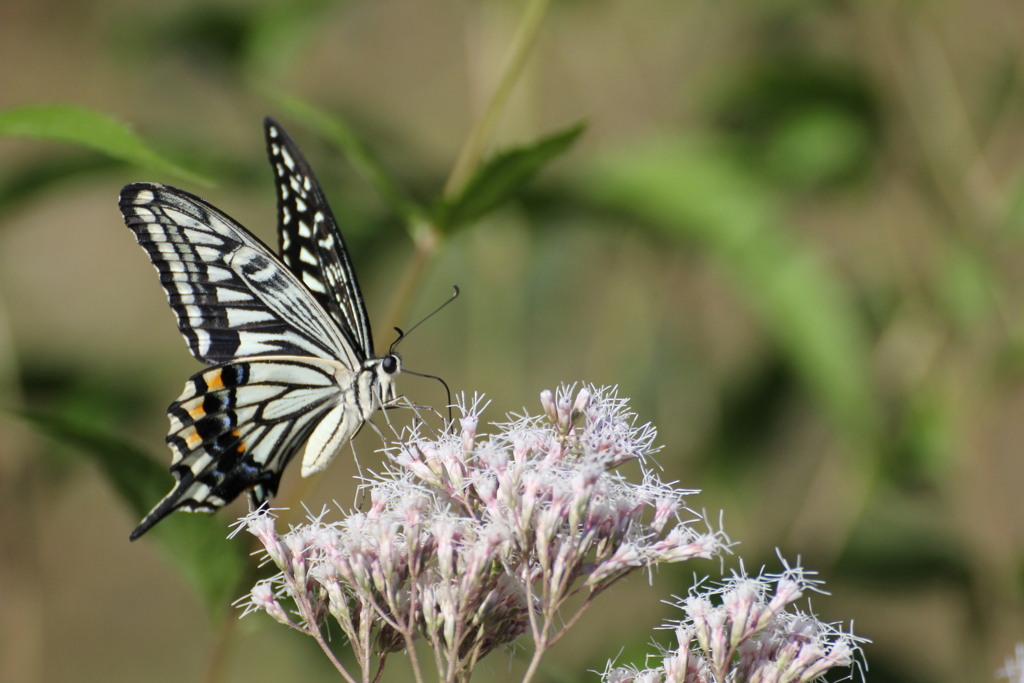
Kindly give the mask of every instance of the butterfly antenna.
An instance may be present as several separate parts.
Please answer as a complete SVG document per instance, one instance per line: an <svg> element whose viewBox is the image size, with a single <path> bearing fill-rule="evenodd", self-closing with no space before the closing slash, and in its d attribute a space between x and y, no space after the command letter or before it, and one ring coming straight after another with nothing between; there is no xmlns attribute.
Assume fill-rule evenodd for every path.
<svg viewBox="0 0 1024 683"><path fill-rule="evenodd" d="M460 290L457 285L453 285L454 292L451 297L444 302L433 311L415 324L406 332L397 327L394 328L399 335L389 348L389 354L393 354L399 343L414 330L424 322L435 315L452 302L460 295ZM404 373L425 378L438 380L446 389L447 403L449 410L449 422L453 424L451 394L450 389L445 381L441 378L437 376L419 373L408 370L403 370Z"/></svg>
<svg viewBox="0 0 1024 683"><path fill-rule="evenodd" d="M411 327L407 332L403 332L400 328L394 328L399 334L398 338L393 342L389 349L389 353L394 353L397 346L410 333L424 322L439 312L457 298L461 292L457 285L453 285L454 291L452 296L433 311Z"/></svg>

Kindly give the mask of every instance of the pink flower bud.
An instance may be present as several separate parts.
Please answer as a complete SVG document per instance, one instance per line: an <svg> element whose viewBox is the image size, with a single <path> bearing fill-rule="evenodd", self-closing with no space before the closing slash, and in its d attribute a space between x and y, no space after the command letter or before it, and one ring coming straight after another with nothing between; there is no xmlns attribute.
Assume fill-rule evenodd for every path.
<svg viewBox="0 0 1024 683"><path fill-rule="evenodd" d="M553 395L550 390L543 390L540 395L541 402L544 412L553 423L558 423L558 416Z"/></svg>
<svg viewBox="0 0 1024 683"><path fill-rule="evenodd" d="M761 622L765 622L779 613L788 605L802 597L803 593L801 585L797 582L791 579L784 577L777 582L775 593L761 618Z"/></svg>
<svg viewBox="0 0 1024 683"><path fill-rule="evenodd" d="M252 602L256 606L264 611L278 622L287 625L291 625L291 620L285 611L277 600L272 587L269 581L262 581L254 586L250 593Z"/></svg>
<svg viewBox="0 0 1024 683"><path fill-rule="evenodd" d="M590 403L590 392L584 387L578 392L572 411L572 421L575 422L579 417L585 413Z"/></svg>
<svg viewBox="0 0 1024 683"><path fill-rule="evenodd" d="M571 412L572 408L572 403L568 396L564 396L557 401L557 423L562 433L566 433L570 425Z"/></svg>
<svg viewBox="0 0 1024 683"><path fill-rule="evenodd" d="M658 499L656 504L654 517L651 523L651 528L657 533L661 533L669 519L673 517L677 512L679 508L679 503L676 499L663 497Z"/></svg>
<svg viewBox="0 0 1024 683"><path fill-rule="evenodd" d="M724 610L714 609L707 615L708 635L709 645L707 649L710 654L711 664L715 669L720 671L724 669L732 653L729 643L729 633L726 627L728 620Z"/></svg>
<svg viewBox="0 0 1024 683"><path fill-rule="evenodd" d="M471 452L474 448L474 444L478 422L478 418L472 415L468 415L459 419L462 430L462 444L465 452Z"/></svg>
<svg viewBox="0 0 1024 683"><path fill-rule="evenodd" d="M752 633L758 621L757 616L761 610L759 583L754 580L746 579L738 582L735 588L723 593L723 603L732 625L730 641L731 647L736 647L741 641Z"/></svg>
<svg viewBox="0 0 1024 683"><path fill-rule="evenodd" d="M273 517L269 514L258 512L248 517L247 530L262 543L271 561L280 569L284 569L287 555L286 551L277 537Z"/></svg>

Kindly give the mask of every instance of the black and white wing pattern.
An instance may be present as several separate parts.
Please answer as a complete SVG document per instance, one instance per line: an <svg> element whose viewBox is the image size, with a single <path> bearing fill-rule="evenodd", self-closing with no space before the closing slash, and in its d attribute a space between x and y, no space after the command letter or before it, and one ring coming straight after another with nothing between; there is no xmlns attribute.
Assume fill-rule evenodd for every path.
<svg viewBox="0 0 1024 683"><path fill-rule="evenodd" d="M369 357L374 355L372 333L363 298L342 236L313 171L297 146L284 129L268 116L264 121L269 160L273 169L277 194L279 251L282 260L310 290L324 309L329 312L349 335L354 348Z"/></svg>
<svg viewBox="0 0 1024 683"><path fill-rule="evenodd" d="M325 238L332 230L336 239L311 243L322 253L324 267L304 261L304 267L290 268L244 227L200 198L169 186L140 182L123 188L119 204L125 220L156 268L189 349L198 360L213 366L188 379L184 392L167 410L171 425L167 440L172 452L171 472L177 480L174 488L131 533L132 541L176 509L213 512L246 491L255 507L275 495L283 469L305 442L302 473L305 477L324 469L341 446L354 436L374 411L395 398L394 379L402 367L397 353L375 358L365 309L348 255L332 218L322 231ZM329 209L316 186L316 208L309 220L328 223ZM308 197L315 182L310 172L302 184ZM293 160L302 158L289 140ZM325 285L343 289L332 294ZM278 136L284 131L273 123Z"/></svg>
<svg viewBox="0 0 1024 683"><path fill-rule="evenodd" d="M189 378L183 393L168 409L171 426L167 440L172 452L171 471L177 480L176 486L147 516L131 535L132 541L176 509L213 512L247 490L254 507L275 496L283 468L329 413L338 408L339 390L337 368L331 362L313 358L279 357L232 362L215 366Z"/></svg>
<svg viewBox="0 0 1024 683"><path fill-rule="evenodd" d="M121 192L120 207L127 224L156 267L181 331L194 357L207 364L220 363L243 357L270 355L308 355L326 358L338 357L353 368L363 360L309 292L257 237L202 199L178 189L157 184L139 183L126 186Z"/></svg>

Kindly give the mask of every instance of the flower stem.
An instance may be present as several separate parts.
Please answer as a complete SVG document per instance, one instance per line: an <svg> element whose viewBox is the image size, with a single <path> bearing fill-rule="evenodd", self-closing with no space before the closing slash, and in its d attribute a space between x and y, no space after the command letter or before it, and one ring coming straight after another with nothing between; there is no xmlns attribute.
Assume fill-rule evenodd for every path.
<svg viewBox="0 0 1024 683"><path fill-rule="evenodd" d="M444 196L448 198L454 197L462 191L480 162L486 147L491 141L499 119L506 105L515 84L519 78L538 34L539 29L550 0L530 0L514 37L497 87L483 114L477 122L465 142L445 186Z"/></svg>
<svg viewBox="0 0 1024 683"><path fill-rule="evenodd" d="M387 652L379 656L377 671L373 678L371 683L378 683L382 675L386 661L387 657Z"/></svg>
<svg viewBox="0 0 1024 683"><path fill-rule="evenodd" d="M574 614L562 627L555 635L550 638L549 645L554 645L578 620L591 605L597 594L592 594L586 598L584 602Z"/></svg>
<svg viewBox="0 0 1024 683"><path fill-rule="evenodd" d="M311 626L307 632L313 636L316 641L332 663L342 676L350 683L357 683L356 681L337 658L333 651L327 643L319 629L315 626Z"/></svg>
<svg viewBox="0 0 1024 683"><path fill-rule="evenodd" d="M527 670L523 677L521 683L529 683L535 675L539 666L541 660L546 651L546 647L537 646L535 649Z"/></svg>
<svg viewBox="0 0 1024 683"><path fill-rule="evenodd" d="M228 649L232 642L235 631L235 625L239 620L225 617L221 619L209 656L206 661L206 666L202 680L208 683L215 683L224 680L225 669Z"/></svg>
<svg viewBox="0 0 1024 683"><path fill-rule="evenodd" d="M410 639L410 645L406 647L409 655L411 665L416 683L424 683L422 668L418 657L415 651L415 643Z"/></svg>

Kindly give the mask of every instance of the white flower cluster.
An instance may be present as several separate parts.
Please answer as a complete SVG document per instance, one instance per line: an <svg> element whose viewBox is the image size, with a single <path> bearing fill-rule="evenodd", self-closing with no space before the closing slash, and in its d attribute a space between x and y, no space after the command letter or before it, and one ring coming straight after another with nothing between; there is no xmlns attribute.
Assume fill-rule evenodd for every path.
<svg viewBox="0 0 1024 683"><path fill-rule="evenodd" d="M643 460L653 452L654 429L638 425L614 390L585 388L573 396L570 389L542 393L543 416L514 418L491 435L478 434L481 400L461 405L460 431L431 439L412 432L390 451L389 471L372 482L370 510L329 524L320 516L279 536L268 512L255 512L243 521L246 528L262 542L268 557L281 572L256 586L245 602L246 611L264 610L275 619L314 636L340 669L323 636L325 617L332 615L354 649L364 675L389 652L407 649L418 680L421 676L412 641L422 638L431 644L438 675L443 680L467 680L479 658L529 631L535 648L527 678L535 671L540 655L572 625L597 594L636 569L694 558L710 558L725 547L726 538L684 506L683 497L696 492L672 488L645 470L642 483L631 483L615 469L626 462ZM581 593L585 596L579 611L569 616L558 613L568 598Z"/></svg>
<svg viewBox="0 0 1024 683"><path fill-rule="evenodd" d="M856 665L861 639L799 611L786 611L789 606L819 584L797 566L777 575L767 574L752 578L741 572L710 591L697 588L675 604L686 613L686 619L666 625L675 631L678 648L660 653L660 666L643 670L609 665L602 675L603 683L724 683L734 681L753 683L804 683L817 680L832 668Z"/></svg>
<svg viewBox="0 0 1024 683"><path fill-rule="evenodd" d="M1017 644L1014 656L1006 658L1006 667L996 672L997 677L1001 679L1006 679L1011 683L1024 683L1024 644Z"/></svg>

